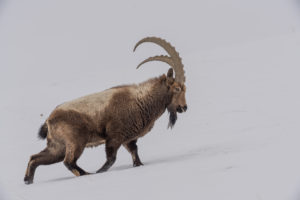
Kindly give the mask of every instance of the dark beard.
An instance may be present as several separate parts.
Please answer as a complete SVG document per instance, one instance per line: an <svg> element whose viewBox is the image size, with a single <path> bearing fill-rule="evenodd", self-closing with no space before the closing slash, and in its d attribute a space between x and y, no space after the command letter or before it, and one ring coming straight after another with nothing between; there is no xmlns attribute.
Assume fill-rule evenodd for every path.
<svg viewBox="0 0 300 200"><path fill-rule="evenodd" d="M169 120L168 129L170 127L172 129L176 122L177 118L177 112L175 111L170 111L169 109Z"/></svg>

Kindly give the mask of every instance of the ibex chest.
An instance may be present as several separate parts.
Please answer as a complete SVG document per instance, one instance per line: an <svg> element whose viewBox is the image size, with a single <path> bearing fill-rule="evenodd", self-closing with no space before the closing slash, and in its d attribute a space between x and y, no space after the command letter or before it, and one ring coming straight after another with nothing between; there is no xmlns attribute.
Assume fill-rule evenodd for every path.
<svg viewBox="0 0 300 200"><path fill-rule="evenodd" d="M153 126L154 126L155 122L163 113L163 111L161 111L154 113L150 113L142 115L138 118L134 126L132 127L136 128L136 131L133 131L134 138L137 138L142 137L152 130Z"/></svg>

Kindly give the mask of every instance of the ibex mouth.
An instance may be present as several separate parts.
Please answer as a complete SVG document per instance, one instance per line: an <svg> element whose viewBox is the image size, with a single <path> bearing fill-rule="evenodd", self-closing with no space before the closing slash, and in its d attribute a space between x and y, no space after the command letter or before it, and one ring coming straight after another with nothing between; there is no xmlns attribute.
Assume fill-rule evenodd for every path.
<svg viewBox="0 0 300 200"><path fill-rule="evenodd" d="M187 105L183 106L182 108L182 106L178 106L176 110L177 112L182 113L182 112L186 112L187 108Z"/></svg>

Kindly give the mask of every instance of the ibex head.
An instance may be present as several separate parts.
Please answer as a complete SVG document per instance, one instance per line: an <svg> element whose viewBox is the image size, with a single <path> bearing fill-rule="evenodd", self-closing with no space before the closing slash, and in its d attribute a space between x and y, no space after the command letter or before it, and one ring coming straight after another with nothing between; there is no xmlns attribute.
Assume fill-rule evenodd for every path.
<svg viewBox="0 0 300 200"><path fill-rule="evenodd" d="M138 68L143 64L147 62L154 61L161 61L169 64L172 68L169 69L166 78L166 84L168 91L172 97L171 103L167 107L170 114L169 123L169 127L173 127L177 119L177 112L181 113L187 111L187 106L185 96L186 89L185 84L185 79L183 65L179 54L171 44L164 40L160 38L154 37L148 37L141 40L135 45L134 50L135 51L137 47L141 44L145 42L151 42L156 44L160 46L166 50L169 56L163 55L158 56L150 57L139 64L137 67ZM173 69L175 72L175 79L173 76Z"/></svg>

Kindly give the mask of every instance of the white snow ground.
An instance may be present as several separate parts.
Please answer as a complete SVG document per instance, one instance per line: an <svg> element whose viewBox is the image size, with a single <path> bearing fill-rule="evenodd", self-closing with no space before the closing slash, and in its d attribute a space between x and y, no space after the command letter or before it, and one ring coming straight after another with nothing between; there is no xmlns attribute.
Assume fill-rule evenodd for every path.
<svg viewBox="0 0 300 200"><path fill-rule="evenodd" d="M237 0L165 1L75 1L1 0L0 5L0 130L1 137L0 144L0 200L71 199L174 199L237 200L300 200L300 138L299 134L300 96L299 92L300 56L300 2L291 0L263 0L241 1ZM187 99L189 108L187 113L180 115L177 123L172 131L166 129L168 120L167 114L160 118L151 132L139 141L139 154L145 165L138 168L131 168L131 156L122 147L118 153L118 159L109 172L82 177L74 177L61 163L49 166L42 166L37 169L34 184L25 186L23 179L29 156L45 148L45 142L37 139L37 130L55 106L65 101L123 83L136 83L166 72L167 66L160 63L151 63L136 71L135 67L143 58L164 52L153 44L143 44L136 53L131 53L135 42L148 35L160 36L173 43L183 58L187 77ZM105 161L104 148L86 149L78 164L89 172L95 172Z"/></svg>

